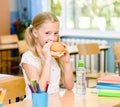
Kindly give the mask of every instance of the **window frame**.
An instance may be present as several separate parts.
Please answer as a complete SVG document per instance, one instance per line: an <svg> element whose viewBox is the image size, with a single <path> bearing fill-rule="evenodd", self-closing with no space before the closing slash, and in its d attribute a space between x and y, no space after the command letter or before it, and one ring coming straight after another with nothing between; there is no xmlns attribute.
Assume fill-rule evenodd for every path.
<svg viewBox="0 0 120 107"><path fill-rule="evenodd" d="M117 38L118 39L119 38L120 40L120 31L106 30L107 31L93 30L82 30L78 29L80 30L74 29L69 29L71 30L67 29L66 21L67 19L66 20L67 14L67 0L61 0L61 4L62 8L61 13L61 20L62 26L60 30L60 35L63 36L74 36L83 37L87 38L87 37L91 38L95 37L93 38ZM77 12L75 12L76 16L77 18ZM76 2L75 3L76 5ZM77 24L77 21L76 22Z"/></svg>

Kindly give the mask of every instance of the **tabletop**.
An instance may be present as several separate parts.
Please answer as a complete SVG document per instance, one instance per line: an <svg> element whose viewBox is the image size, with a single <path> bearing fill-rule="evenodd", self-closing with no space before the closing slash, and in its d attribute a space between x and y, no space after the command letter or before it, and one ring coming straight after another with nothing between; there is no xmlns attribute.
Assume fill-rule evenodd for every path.
<svg viewBox="0 0 120 107"><path fill-rule="evenodd" d="M98 97L96 93L96 90L94 89L87 89L87 93L86 96L81 97L76 95L75 90L76 89L74 89L70 91L66 90L67 89L62 89L60 92L60 93L53 94L49 95L48 102L48 107L114 107L112 106L120 104L120 98L110 97ZM26 100L24 101L23 101L7 105L2 106L4 107L33 107L32 105L32 101L30 100Z"/></svg>

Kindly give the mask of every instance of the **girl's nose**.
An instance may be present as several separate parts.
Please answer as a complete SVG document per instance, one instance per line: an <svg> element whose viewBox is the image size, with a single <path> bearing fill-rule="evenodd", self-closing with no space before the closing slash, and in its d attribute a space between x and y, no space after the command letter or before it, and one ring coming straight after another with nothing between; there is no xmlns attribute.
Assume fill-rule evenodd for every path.
<svg viewBox="0 0 120 107"><path fill-rule="evenodd" d="M55 35L54 34L50 36L50 40L53 41L55 41Z"/></svg>

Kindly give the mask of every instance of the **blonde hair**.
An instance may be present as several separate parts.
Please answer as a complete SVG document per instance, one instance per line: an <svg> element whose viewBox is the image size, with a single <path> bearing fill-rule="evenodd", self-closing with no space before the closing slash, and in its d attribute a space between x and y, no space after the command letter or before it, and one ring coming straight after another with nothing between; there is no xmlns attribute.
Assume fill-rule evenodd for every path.
<svg viewBox="0 0 120 107"><path fill-rule="evenodd" d="M34 17L33 22L32 20L31 26L28 27L25 32L25 39L28 45L28 47L37 57L38 55L36 48L35 49L36 43L35 38L32 33L32 29L35 29L33 28L38 29L43 25L41 24L43 24L48 21L53 22L59 22L59 21L55 15L50 12L44 12L40 13Z"/></svg>
<svg viewBox="0 0 120 107"><path fill-rule="evenodd" d="M49 12L44 12L40 13L34 17L34 18L30 26L26 29L25 34L25 39L28 46L28 48L38 59L40 63L40 67L42 67L42 60L43 60L41 56L39 56L39 55L36 48L36 43L34 35L32 33L32 29L35 29L33 28L38 29L43 25L41 24L43 24L47 22L47 21L54 22L59 22L59 21L55 15L53 13ZM61 63L57 58L57 61L59 65L63 72L63 68ZM58 38L58 42L60 39L61 38Z"/></svg>

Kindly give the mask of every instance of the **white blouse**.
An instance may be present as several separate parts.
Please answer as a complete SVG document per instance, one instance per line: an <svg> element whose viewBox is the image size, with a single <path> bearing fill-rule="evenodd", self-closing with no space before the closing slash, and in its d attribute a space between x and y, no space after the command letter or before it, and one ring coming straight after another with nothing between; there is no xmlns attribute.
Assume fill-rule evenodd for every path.
<svg viewBox="0 0 120 107"><path fill-rule="evenodd" d="M26 63L36 67L38 69L40 69L40 65L37 59L31 51L26 51L28 52L25 52L22 56L21 60L20 65L22 69L24 78L25 79L26 89L25 87L26 93L26 98L24 99L31 99L31 92L28 85L29 81L29 80L25 72L25 71L22 66L22 63ZM60 69L55 59L53 58L52 57L51 71L50 76L50 80L48 88L48 93L50 94L58 92L59 90L60 75Z"/></svg>

